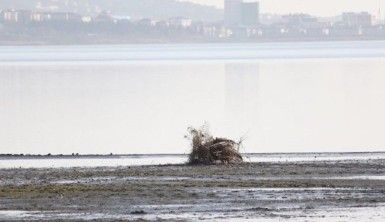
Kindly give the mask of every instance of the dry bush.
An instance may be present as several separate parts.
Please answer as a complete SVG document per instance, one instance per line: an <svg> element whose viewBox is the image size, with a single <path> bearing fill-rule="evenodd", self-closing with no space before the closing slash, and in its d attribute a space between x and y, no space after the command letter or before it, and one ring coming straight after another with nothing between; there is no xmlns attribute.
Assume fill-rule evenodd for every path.
<svg viewBox="0 0 385 222"><path fill-rule="evenodd" d="M201 127L197 129L192 127L188 127L188 134L184 137L191 141L191 152L189 156L189 164L201 164L232 163L238 163L243 161L242 157L239 152L239 147L241 146L242 140L237 143L231 140L224 138L214 138L211 134L207 125L206 124Z"/></svg>

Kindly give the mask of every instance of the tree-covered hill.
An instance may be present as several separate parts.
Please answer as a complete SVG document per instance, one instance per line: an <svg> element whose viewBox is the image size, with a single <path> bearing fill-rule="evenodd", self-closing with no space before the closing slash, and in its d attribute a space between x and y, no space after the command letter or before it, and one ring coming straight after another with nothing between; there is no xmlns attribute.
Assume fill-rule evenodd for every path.
<svg viewBox="0 0 385 222"><path fill-rule="evenodd" d="M8 9L12 8L17 9L39 10L50 11L67 11L76 12L82 14L94 15L102 11L110 11L112 14L124 16L129 16L135 19L145 18L162 19L181 16L190 18L201 21L217 21L222 20L223 10L214 7L196 4L190 2L173 0L0 0L0 9Z"/></svg>

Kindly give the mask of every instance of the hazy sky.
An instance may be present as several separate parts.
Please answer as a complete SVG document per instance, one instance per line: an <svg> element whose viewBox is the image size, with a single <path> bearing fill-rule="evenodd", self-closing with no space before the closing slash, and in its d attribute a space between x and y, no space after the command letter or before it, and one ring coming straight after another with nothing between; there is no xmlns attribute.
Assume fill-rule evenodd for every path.
<svg viewBox="0 0 385 222"><path fill-rule="evenodd" d="M379 0L260 0L261 6L261 12L266 13L266 12L277 13L304 12L305 12L317 15L326 15L326 16L339 14L343 11L368 11L374 14L378 12L379 5ZM189 0L191 1L203 4L207 4L214 5L219 7L223 7L223 0ZM381 5L383 12L384 10L385 2L383 1Z"/></svg>

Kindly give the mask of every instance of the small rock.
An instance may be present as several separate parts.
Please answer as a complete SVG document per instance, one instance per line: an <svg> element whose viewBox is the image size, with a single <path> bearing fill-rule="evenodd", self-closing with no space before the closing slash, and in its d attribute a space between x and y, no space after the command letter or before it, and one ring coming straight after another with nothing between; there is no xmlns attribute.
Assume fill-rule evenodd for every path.
<svg viewBox="0 0 385 222"><path fill-rule="evenodd" d="M131 214L137 215L146 214L146 212L142 210L134 210L136 211L132 211Z"/></svg>

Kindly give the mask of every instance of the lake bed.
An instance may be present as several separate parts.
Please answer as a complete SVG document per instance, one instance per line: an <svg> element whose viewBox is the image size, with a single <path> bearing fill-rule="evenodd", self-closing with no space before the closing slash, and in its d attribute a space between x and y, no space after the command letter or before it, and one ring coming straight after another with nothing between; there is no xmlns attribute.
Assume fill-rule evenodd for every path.
<svg viewBox="0 0 385 222"><path fill-rule="evenodd" d="M351 160L317 161L306 161L246 163L234 165L196 166L180 165L132 166L83 168L42 168L0 169L0 217L10 221L53 220L70 221L77 220L110 221L140 220L159 221L165 220L170 221L273 221L277 220L302 221L384 221L385 199L385 166L384 159Z"/></svg>

